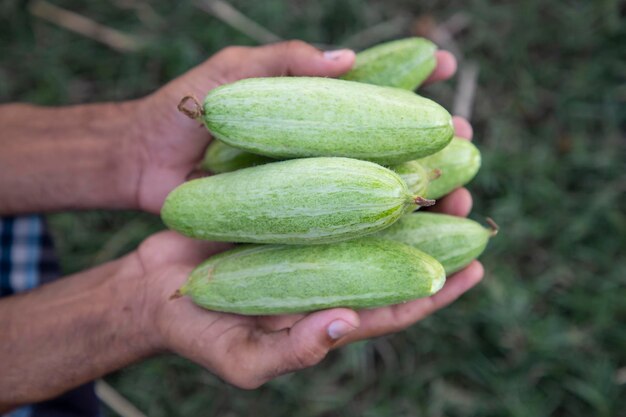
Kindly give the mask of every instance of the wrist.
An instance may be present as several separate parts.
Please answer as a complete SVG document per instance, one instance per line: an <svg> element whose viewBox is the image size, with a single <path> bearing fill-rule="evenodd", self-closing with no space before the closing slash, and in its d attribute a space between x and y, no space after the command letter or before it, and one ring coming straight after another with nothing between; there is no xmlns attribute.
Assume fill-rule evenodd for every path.
<svg viewBox="0 0 626 417"><path fill-rule="evenodd" d="M209 134L198 122L190 120L175 109L180 97L167 86L148 96L130 103L134 121L130 130L128 152L131 158L126 158L128 170L134 169L133 191L135 208L155 214L159 213L166 197L174 188L183 183L194 170L202 158L204 150L209 142Z"/></svg>
<svg viewBox="0 0 626 417"><path fill-rule="evenodd" d="M144 104L144 99L140 99L117 103L108 104L113 108L109 111L114 114L114 118L121 121L119 127L113 134L109 141L109 150L107 151L112 169L109 176L112 180L112 201L108 202L108 207L127 209L141 209L138 197L145 157L145 140L140 126Z"/></svg>
<svg viewBox="0 0 626 417"><path fill-rule="evenodd" d="M150 278L146 273L140 258L135 251L118 261L117 273L113 276L106 289L109 299L114 300L114 305L108 311L107 320L112 329L116 329L118 334L125 339L126 347L134 361L151 356L165 350L164 344L156 320L159 305L150 288Z"/></svg>

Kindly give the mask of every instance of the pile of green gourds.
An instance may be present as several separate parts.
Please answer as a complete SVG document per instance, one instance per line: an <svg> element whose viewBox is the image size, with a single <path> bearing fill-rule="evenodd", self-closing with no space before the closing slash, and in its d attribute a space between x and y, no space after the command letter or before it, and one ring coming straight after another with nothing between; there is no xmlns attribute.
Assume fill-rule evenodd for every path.
<svg viewBox="0 0 626 417"><path fill-rule="evenodd" d="M187 96L178 108L204 124L214 137L201 166L216 175L190 181L172 191L163 206L162 219L169 228L196 239L250 243L210 258L195 269L179 292L206 309L244 314L278 314L311 311L333 307L370 308L393 304L431 295L443 287L447 275L463 268L482 253L494 231L468 219L416 210L469 182L477 174L481 159L478 149L469 141L455 137L451 115L440 105L413 92L436 67L435 45L425 39L411 38L382 44L357 54L355 67L341 79L309 77L248 78L210 91L202 104L187 109Z"/></svg>

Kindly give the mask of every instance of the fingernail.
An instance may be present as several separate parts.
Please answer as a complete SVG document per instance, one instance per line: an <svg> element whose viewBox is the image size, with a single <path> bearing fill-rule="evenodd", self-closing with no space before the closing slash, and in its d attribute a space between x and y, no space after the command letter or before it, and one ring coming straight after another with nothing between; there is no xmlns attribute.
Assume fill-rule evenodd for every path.
<svg viewBox="0 0 626 417"><path fill-rule="evenodd" d="M341 50L336 50L326 51L323 53L324 59L328 60L335 61L339 60L347 54L353 53L351 50L347 49L339 49Z"/></svg>
<svg viewBox="0 0 626 417"><path fill-rule="evenodd" d="M355 330L356 328L348 323L342 320L336 320L331 322L327 329L327 332L330 338L334 340L340 339L349 333Z"/></svg>

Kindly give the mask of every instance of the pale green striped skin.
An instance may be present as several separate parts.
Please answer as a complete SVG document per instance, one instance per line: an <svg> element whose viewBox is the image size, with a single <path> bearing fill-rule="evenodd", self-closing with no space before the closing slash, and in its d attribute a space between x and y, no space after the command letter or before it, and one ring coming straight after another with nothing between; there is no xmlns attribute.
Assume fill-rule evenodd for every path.
<svg viewBox="0 0 626 417"><path fill-rule="evenodd" d="M221 173L234 171L240 169L276 161L274 159L244 151L226 144L218 140L214 139L207 148L205 155L201 164L201 169L216 173Z"/></svg>
<svg viewBox="0 0 626 417"><path fill-rule="evenodd" d="M426 169L439 169L441 173L440 177L430 183L426 194L426 198L437 199L470 182L475 176L479 170L481 165L481 155L479 150L469 141L465 139L455 137L444 149L434 154L418 160Z"/></svg>
<svg viewBox="0 0 626 417"><path fill-rule="evenodd" d="M190 237L209 240L260 243L315 244L327 243L355 238L380 230L390 225L400 217L407 206L415 204L413 197L403 180L393 171L371 162L339 157L297 159L272 163L205 178L190 181L174 189L167 198L161 213L162 218L168 227Z"/></svg>
<svg viewBox="0 0 626 417"><path fill-rule="evenodd" d="M475 221L460 217L434 213L420 212L404 216L392 226L380 232L375 236L407 244L432 256L440 262L448 275L453 273L465 267L482 253L494 231L485 228Z"/></svg>
<svg viewBox="0 0 626 417"><path fill-rule="evenodd" d="M436 67L436 60L435 53L437 49L436 45L423 38L408 38L380 44L360 52L356 56L356 61L353 69L344 75L343 79L385 86L400 88L413 91L424 82Z"/></svg>
<svg viewBox="0 0 626 417"><path fill-rule="evenodd" d="M336 307L346 307L355 309L370 308L399 303L433 294L441 288L445 281L445 273L442 266L433 258L420 251L400 243L368 237L329 245L301 246L277 245L248 245L213 257L198 266L191 274L180 293L190 296L197 305L211 310L250 315L262 315L306 312Z"/></svg>
<svg viewBox="0 0 626 417"><path fill-rule="evenodd" d="M202 117L206 126L215 137L237 148L278 159L324 156L341 156L366 160L384 164L400 163L432 154L444 148L454 136L451 115L435 102L404 90L336 79L311 77L275 77L246 79L214 89L205 98Z"/></svg>

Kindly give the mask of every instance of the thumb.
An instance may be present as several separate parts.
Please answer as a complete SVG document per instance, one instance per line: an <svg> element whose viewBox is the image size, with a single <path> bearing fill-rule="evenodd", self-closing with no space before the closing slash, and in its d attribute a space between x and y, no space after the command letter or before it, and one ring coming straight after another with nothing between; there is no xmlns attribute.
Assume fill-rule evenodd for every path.
<svg viewBox="0 0 626 417"><path fill-rule="evenodd" d="M338 308L320 311L308 315L296 323L291 328L267 334L259 340L258 352L264 363L265 372L262 378L266 381L283 374L312 366L320 362L337 342L359 327L359 315L351 309Z"/></svg>
<svg viewBox="0 0 626 417"><path fill-rule="evenodd" d="M342 49L331 51L322 51L307 43L296 40L268 45L254 49L252 58L262 65L267 73L265 76L305 76L336 77L350 70L354 63L355 53L348 49Z"/></svg>

